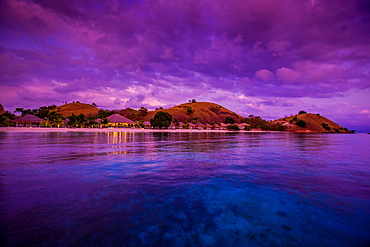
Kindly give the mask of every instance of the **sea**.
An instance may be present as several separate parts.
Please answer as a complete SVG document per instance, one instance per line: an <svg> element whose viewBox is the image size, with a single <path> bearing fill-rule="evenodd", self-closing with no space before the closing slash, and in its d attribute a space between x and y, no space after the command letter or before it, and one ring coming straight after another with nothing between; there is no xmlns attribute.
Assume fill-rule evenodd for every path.
<svg viewBox="0 0 370 247"><path fill-rule="evenodd" d="M0 246L229 246L370 246L370 134L321 134L225 132L193 132L188 133L157 132L0 132Z"/></svg>

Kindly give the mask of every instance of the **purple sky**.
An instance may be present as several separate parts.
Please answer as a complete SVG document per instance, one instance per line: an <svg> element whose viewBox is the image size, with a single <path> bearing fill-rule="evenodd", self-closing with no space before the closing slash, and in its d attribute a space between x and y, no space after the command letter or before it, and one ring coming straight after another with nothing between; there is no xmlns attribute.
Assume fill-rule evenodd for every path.
<svg viewBox="0 0 370 247"><path fill-rule="evenodd" d="M138 1L68 0L58 1L44 0L3 0L0 4L0 103L8 110L13 111L16 107L33 108L52 104L61 105L63 101L93 103L104 109L138 108L142 106L152 109L159 107L170 107L193 99L218 103L244 116L257 115L269 120L296 113L301 110L321 114L346 127L360 131L370 131L370 1L362 1L334 0L173 0Z"/></svg>

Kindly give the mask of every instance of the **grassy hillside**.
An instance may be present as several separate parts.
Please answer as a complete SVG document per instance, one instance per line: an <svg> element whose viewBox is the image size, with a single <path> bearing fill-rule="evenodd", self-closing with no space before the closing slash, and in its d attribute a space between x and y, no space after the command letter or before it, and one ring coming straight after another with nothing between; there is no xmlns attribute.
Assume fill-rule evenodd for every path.
<svg viewBox="0 0 370 247"><path fill-rule="evenodd" d="M349 133L350 131L342 126L332 121L327 118L320 115L320 114L304 113L306 114L301 114L289 117L282 118L274 121L285 121L289 122L288 129L288 131L293 131L297 132L304 131L308 130L313 132L328 133ZM297 126L296 124L298 120L303 120L306 124L306 126L304 127Z"/></svg>
<svg viewBox="0 0 370 247"><path fill-rule="evenodd" d="M186 103L178 105L168 109L164 109L148 112L149 113L145 116L146 120L150 120L158 111L162 111L167 112L172 115L173 119L177 119L180 122L186 122L197 121L201 123L208 123L212 122L219 123L224 123L226 118L229 117L233 118L235 122L239 123L244 122L245 118L231 111L226 108L214 103L204 102L196 102L194 103Z"/></svg>
<svg viewBox="0 0 370 247"><path fill-rule="evenodd" d="M60 113L65 117L71 116L73 112L76 115L82 113L87 116L94 116L98 114L99 110L98 108L93 106L89 104L81 103L70 103L59 106L56 111Z"/></svg>

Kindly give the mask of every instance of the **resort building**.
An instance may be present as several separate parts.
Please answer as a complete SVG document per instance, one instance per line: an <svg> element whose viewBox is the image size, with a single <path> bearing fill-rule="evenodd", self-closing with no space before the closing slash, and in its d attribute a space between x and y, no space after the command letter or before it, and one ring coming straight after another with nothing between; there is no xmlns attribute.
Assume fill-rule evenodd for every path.
<svg viewBox="0 0 370 247"><path fill-rule="evenodd" d="M144 121L142 124L145 129L150 129L151 127L151 125L149 121Z"/></svg>
<svg viewBox="0 0 370 247"><path fill-rule="evenodd" d="M34 115L27 114L27 115L21 117L11 121L16 123L16 127L36 127L40 126L40 124L43 120L40 118Z"/></svg>
<svg viewBox="0 0 370 247"><path fill-rule="evenodd" d="M190 122L189 124L188 122L189 129L193 129L196 128L196 125Z"/></svg>
<svg viewBox="0 0 370 247"><path fill-rule="evenodd" d="M109 127L134 127L136 123L133 121L119 114L114 114L107 117L108 121L109 119L108 126Z"/></svg>
<svg viewBox="0 0 370 247"><path fill-rule="evenodd" d="M247 127L245 126L250 126L250 124L244 123L240 123L242 124L237 124L239 128L242 128L240 129Z"/></svg>

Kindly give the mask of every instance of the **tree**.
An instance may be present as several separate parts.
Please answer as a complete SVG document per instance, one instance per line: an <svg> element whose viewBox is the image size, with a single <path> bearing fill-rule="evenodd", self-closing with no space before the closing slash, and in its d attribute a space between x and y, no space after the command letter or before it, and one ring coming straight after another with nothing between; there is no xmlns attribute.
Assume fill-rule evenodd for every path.
<svg viewBox="0 0 370 247"><path fill-rule="evenodd" d="M92 106L97 107L99 106L97 104L93 102L92 105Z"/></svg>
<svg viewBox="0 0 370 247"><path fill-rule="evenodd" d="M16 108L14 112L15 113L22 113L24 109L25 108Z"/></svg>
<svg viewBox="0 0 370 247"><path fill-rule="evenodd" d="M30 109L25 109L27 110L23 110L21 115L24 116L30 114L31 115L35 115L34 111Z"/></svg>
<svg viewBox="0 0 370 247"><path fill-rule="evenodd" d="M104 126L107 126L109 122L109 119L104 117L105 118L101 118L103 119L99 122Z"/></svg>
<svg viewBox="0 0 370 247"><path fill-rule="evenodd" d="M332 130L331 129L328 124L324 123L321 124L324 129L328 131Z"/></svg>
<svg viewBox="0 0 370 247"><path fill-rule="evenodd" d="M168 112L158 111L154 116L150 121L150 122L153 127L157 127L160 129L162 129L164 127L169 127L171 123L172 119L172 118L171 114L167 113Z"/></svg>
<svg viewBox="0 0 370 247"><path fill-rule="evenodd" d="M192 107L186 107L186 114L189 115L195 114L193 113L195 112Z"/></svg>
<svg viewBox="0 0 370 247"><path fill-rule="evenodd" d="M143 116L146 116L148 112L148 109L144 107L139 107L141 108L137 111Z"/></svg>
<svg viewBox="0 0 370 247"><path fill-rule="evenodd" d="M59 127L63 124L65 119L64 118L62 115L63 114L58 113L53 111L49 113L47 118L50 125L52 126Z"/></svg>
<svg viewBox="0 0 370 247"><path fill-rule="evenodd" d="M179 127L179 122L175 117L173 120L173 124L174 123L176 127Z"/></svg>
<svg viewBox="0 0 370 247"><path fill-rule="evenodd" d="M234 124L235 122L235 120L231 117L226 117L225 122L225 124Z"/></svg>
<svg viewBox="0 0 370 247"><path fill-rule="evenodd" d="M297 126L305 128L303 127L306 127L306 122L304 120L298 119L296 123Z"/></svg>
<svg viewBox="0 0 370 247"><path fill-rule="evenodd" d="M230 125L226 127L228 130L234 131L238 131L241 129L236 125Z"/></svg>
<svg viewBox="0 0 370 247"><path fill-rule="evenodd" d="M299 111L298 115L305 114L307 114L307 112L302 110L300 111Z"/></svg>
<svg viewBox="0 0 370 247"><path fill-rule="evenodd" d="M111 115L117 113L114 111L100 109L98 113L97 118L101 118L103 119Z"/></svg>
<svg viewBox="0 0 370 247"><path fill-rule="evenodd" d="M85 124L87 120L84 114L80 113L82 114L75 115L73 114L67 118L69 119L68 125L76 127L83 127Z"/></svg>

